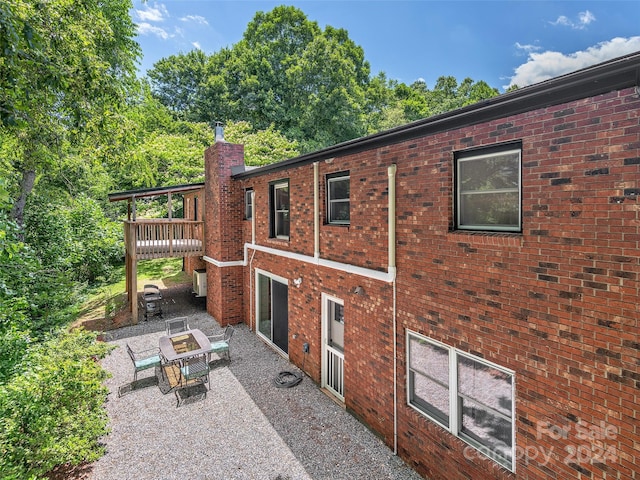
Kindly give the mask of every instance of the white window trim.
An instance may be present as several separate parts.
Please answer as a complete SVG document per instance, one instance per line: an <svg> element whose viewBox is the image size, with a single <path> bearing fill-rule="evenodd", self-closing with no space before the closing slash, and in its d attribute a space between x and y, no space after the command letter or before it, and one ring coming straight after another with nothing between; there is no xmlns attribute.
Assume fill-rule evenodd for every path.
<svg viewBox="0 0 640 480"><path fill-rule="evenodd" d="M284 181L273 184L273 207L274 223L273 225L275 238L284 239L289 239L289 235L280 235L276 232L278 232L278 225L279 225L277 212L286 212L290 215L291 198L290 196L289 181ZM287 210L276 210L277 200L277 190L285 188L289 191L289 204Z"/></svg>
<svg viewBox="0 0 640 480"><path fill-rule="evenodd" d="M254 210L253 199L253 189L246 189L245 192L245 219L249 220L252 219ZM250 208L250 215L248 215L248 211Z"/></svg>
<svg viewBox="0 0 640 480"><path fill-rule="evenodd" d="M406 362L406 393L407 405L469 445L485 456L511 471L515 473L516 465L516 434L515 425L516 421L515 402L515 372L499 365L442 343L411 330L407 329L405 339L407 361ZM512 407L511 414L512 440L511 463L502 457L491 454L486 447L473 441L460 432L462 427L458 413L458 370L457 365L459 355L486 365L511 376L511 391ZM411 394L409 381L410 375L410 365L409 346L411 337L423 340L433 345L449 351L449 426L445 425L437 419L410 402Z"/></svg>
<svg viewBox="0 0 640 480"><path fill-rule="evenodd" d="M330 184L337 181L341 181L348 180L350 183L350 177L349 173L344 175L337 175L327 178L327 223L335 225L349 225L351 220L333 220L331 217L331 207L332 203L345 202L345 201L349 203L349 209L351 204L350 197L337 199L331 199L331 193Z"/></svg>
<svg viewBox="0 0 640 480"><path fill-rule="evenodd" d="M511 148L509 149L492 151L491 153L472 155L465 155L456 159L456 184L455 188L456 204L456 228L461 230L505 232L520 232L522 229L522 148ZM511 192L518 192L518 222L516 226L468 225L461 225L461 218L462 213L461 202L461 192L459 168L461 162L479 160L492 157L514 154L518 153L518 166L519 174L518 187L511 189L504 189L482 192L485 193Z"/></svg>

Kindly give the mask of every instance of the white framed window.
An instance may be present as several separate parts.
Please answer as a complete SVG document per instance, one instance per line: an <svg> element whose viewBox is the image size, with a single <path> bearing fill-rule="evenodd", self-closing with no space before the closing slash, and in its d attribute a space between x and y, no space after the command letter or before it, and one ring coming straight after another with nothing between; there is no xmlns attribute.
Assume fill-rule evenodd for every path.
<svg viewBox="0 0 640 480"><path fill-rule="evenodd" d="M244 216L245 220L251 220L253 217L253 188L247 188L244 192Z"/></svg>
<svg viewBox="0 0 640 480"><path fill-rule="evenodd" d="M493 231L521 231L521 147L518 143L470 152L459 152L455 157L455 225L457 229Z"/></svg>
<svg viewBox="0 0 640 480"><path fill-rule="evenodd" d="M515 468L515 446L514 403L515 395L514 372L411 331L407 331L407 396L409 405L466 442L480 452L513 472Z"/></svg>
<svg viewBox="0 0 640 480"><path fill-rule="evenodd" d="M245 219L251 219L253 216L253 189L249 189L245 190Z"/></svg>
<svg viewBox="0 0 640 480"><path fill-rule="evenodd" d="M348 172L342 172L333 174L327 176L327 222L330 224L335 224L348 225L350 222L350 177Z"/></svg>
<svg viewBox="0 0 640 480"><path fill-rule="evenodd" d="M289 215L290 211L289 184L288 180L270 183L270 237L289 239L290 223L290 219Z"/></svg>

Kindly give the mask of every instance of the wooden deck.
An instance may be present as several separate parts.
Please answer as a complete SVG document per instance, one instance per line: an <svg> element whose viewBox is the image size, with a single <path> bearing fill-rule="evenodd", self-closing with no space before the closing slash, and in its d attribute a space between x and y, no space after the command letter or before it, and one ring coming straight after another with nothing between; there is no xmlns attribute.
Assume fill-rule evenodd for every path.
<svg viewBox="0 0 640 480"><path fill-rule="evenodd" d="M127 252L137 260L172 257L203 256L204 252L203 238L204 222L200 221L159 219L155 220L125 221L125 240L127 247Z"/></svg>

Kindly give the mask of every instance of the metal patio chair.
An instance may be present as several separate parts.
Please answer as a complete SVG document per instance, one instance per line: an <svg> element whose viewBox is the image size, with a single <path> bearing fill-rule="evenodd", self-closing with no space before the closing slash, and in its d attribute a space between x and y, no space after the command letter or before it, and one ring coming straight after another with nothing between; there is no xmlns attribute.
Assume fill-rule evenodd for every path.
<svg viewBox="0 0 640 480"><path fill-rule="evenodd" d="M161 362L158 348L141 351L134 351L127 342L126 347L127 351L132 361L134 368L134 382L137 381L137 373L158 366L160 366Z"/></svg>
<svg viewBox="0 0 640 480"><path fill-rule="evenodd" d="M221 356L225 355L227 360L230 361L230 341L232 337L235 330L232 325L228 325L222 334L207 337L211 344L209 352L209 362L210 360L211 353L215 353Z"/></svg>
<svg viewBox="0 0 640 480"><path fill-rule="evenodd" d="M188 330L189 330L188 320L187 317L174 317L176 318L169 319L165 321L166 327L166 331L167 335L170 335Z"/></svg>
<svg viewBox="0 0 640 480"><path fill-rule="evenodd" d="M175 393L177 401L176 407L180 406L182 400L189 397L186 390L201 387L203 390L202 394L205 399L208 389L206 385L209 383L209 375L210 369L208 363L208 355L204 354L186 358L180 361L179 366L180 378Z"/></svg>

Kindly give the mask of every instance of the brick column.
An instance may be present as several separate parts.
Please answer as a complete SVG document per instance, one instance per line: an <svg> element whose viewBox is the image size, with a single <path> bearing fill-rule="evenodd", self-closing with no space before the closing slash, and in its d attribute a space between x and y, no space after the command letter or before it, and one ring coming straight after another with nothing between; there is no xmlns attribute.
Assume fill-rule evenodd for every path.
<svg viewBox="0 0 640 480"><path fill-rule="evenodd" d="M204 212L205 232L205 255L216 263L207 262L207 312L214 317L221 326L243 322L243 269L242 265L228 266L224 262L237 262L243 259L242 223L244 203L244 196L240 185L231 178L233 167L240 167L244 165L244 145L230 144L219 140L205 151L205 208Z"/></svg>

